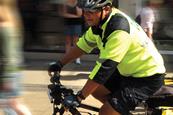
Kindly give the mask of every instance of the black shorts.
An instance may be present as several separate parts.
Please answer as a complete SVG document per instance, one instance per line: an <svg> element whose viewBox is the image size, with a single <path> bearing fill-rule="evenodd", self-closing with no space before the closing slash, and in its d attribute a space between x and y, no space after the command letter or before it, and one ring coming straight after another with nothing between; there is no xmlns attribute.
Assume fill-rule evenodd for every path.
<svg viewBox="0 0 173 115"><path fill-rule="evenodd" d="M119 74L118 70L117 70L104 85L107 89L111 91L111 93L108 99L108 101L113 108L117 111L123 115L129 115L129 111L132 110L134 110L136 106L144 100L145 100L159 89L164 83L164 75L166 74L155 74L155 75L143 78L126 77Z"/></svg>

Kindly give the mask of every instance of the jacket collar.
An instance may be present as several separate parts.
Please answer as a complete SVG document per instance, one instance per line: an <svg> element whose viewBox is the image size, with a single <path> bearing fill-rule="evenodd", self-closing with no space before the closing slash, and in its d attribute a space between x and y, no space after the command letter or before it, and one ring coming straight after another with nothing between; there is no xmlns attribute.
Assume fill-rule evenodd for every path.
<svg viewBox="0 0 173 115"><path fill-rule="evenodd" d="M102 31L103 33L102 27L104 24L108 19L111 13L111 12L102 20L101 20L98 26L93 26L91 27L94 34L99 35L100 35L101 38L102 36Z"/></svg>

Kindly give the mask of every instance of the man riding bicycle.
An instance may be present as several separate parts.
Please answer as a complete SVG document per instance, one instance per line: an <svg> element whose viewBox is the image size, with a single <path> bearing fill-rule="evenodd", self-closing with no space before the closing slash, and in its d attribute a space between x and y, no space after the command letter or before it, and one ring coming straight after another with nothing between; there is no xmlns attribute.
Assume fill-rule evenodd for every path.
<svg viewBox="0 0 173 115"><path fill-rule="evenodd" d="M165 69L163 60L161 56L152 42L147 36L141 27L132 19L124 13L117 9L112 6L112 0L78 0L78 6L83 9L85 20L90 27L73 48L58 61L50 64L48 71L51 76L51 72L61 71L61 69L64 65L86 53L90 53L96 47L100 50L99 57L94 68L90 74L88 79L86 83L82 89L78 94L69 98L65 98L64 104L71 106L78 106L80 102L90 95L90 94L103 103L102 107L100 108L99 115L128 115L130 110L132 110L142 101L146 99L158 90L163 84Z"/></svg>

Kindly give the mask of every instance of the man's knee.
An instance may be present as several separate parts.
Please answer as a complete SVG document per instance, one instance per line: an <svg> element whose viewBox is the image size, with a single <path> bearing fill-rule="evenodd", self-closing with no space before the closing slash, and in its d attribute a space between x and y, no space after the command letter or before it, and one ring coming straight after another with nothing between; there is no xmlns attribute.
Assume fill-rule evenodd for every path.
<svg viewBox="0 0 173 115"><path fill-rule="evenodd" d="M103 103L105 103L107 101L108 97L108 96L110 93L105 87L101 86L98 88L97 89L97 90L92 93L92 96Z"/></svg>
<svg viewBox="0 0 173 115"><path fill-rule="evenodd" d="M92 96L98 100L103 103L106 102L107 98L106 99L106 95L100 95L97 93L93 93Z"/></svg>
<svg viewBox="0 0 173 115"><path fill-rule="evenodd" d="M110 94L104 94L96 92L91 94L93 95L92 96L101 102L104 103L108 100L108 95Z"/></svg>

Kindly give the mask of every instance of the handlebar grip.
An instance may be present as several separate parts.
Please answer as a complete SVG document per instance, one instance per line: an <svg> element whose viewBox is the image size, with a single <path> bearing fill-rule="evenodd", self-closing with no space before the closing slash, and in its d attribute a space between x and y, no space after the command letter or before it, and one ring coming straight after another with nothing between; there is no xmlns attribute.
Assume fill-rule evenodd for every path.
<svg viewBox="0 0 173 115"><path fill-rule="evenodd" d="M50 80L50 82L54 84L55 83L59 83L60 81L60 73L58 72L53 72L53 75L51 75Z"/></svg>
<svg viewBox="0 0 173 115"><path fill-rule="evenodd" d="M52 72L48 72L48 75L51 77L56 76L60 76L60 72L59 71L56 71Z"/></svg>

